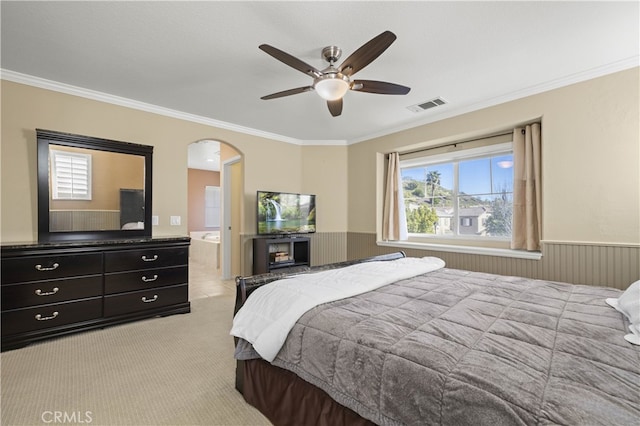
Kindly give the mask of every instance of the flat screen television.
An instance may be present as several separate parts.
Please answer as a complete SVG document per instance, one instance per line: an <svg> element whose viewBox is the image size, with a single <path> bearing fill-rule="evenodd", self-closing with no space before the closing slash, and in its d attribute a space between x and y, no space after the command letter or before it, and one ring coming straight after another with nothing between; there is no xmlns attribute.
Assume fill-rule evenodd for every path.
<svg viewBox="0 0 640 426"><path fill-rule="evenodd" d="M257 191L257 235L299 234L304 233L312 233L316 232L316 214L315 195L309 194L300 194L279 192Z"/></svg>

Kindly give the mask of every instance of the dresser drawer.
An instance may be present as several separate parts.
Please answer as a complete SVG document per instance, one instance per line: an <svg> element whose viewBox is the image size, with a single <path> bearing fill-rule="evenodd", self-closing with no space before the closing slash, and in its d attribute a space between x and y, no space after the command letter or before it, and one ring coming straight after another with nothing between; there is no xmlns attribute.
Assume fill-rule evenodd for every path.
<svg viewBox="0 0 640 426"><path fill-rule="evenodd" d="M109 294L133 291L179 284L184 284L188 283L188 266L177 266L179 267L160 268L128 272L110 273L105 275L105 294Z"/></svg>
<svg viewBox="0 0 640 426"><path fill-rule="evenodd" d="M157 248L137 250L130 250L109 252L105 253L105 273L147 269L184 265L188 265L188 246L184 247L162 248Z"/></svg>
<svg viewBox="0 0 640 426"><path fill-rule="evenodd" d="M46 255L42 256L21 257L2 259L1 268L1 277L2 285L21 282L46 280L66 277L98 274L102 274L102 253L87 253L83 254Z"/></svg>
<svg viewBox="0 0 640 426"><path fill-rule="evenodd" d="M1 303L3 311L25 307L68 301L102 295L103 283L102 275L95 275L75 278L32 282L8 285L1 286Z"/></svg>
<svg viewBox="0 0 640 426"><path fill-rule="evenodd" d="M102 297L86 299L72 302L44 305L36 307L12 310L2 312L1 316L2 320L2 335L5 336L32 331L41 330L100 318L102 315Z"/></svg>
<svg viewBox="0 0 640 426"><path fill-rule="evenodd" d="M188 285L184 284L175 286L151 289L115 295L105 296L104 301L104 316L108 317L163 307L188 301Z"/></svg>

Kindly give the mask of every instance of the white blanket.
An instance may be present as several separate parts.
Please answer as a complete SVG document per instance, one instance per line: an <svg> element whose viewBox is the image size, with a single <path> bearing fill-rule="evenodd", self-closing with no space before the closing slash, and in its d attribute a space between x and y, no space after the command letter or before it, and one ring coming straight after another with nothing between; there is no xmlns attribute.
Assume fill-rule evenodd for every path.
<svg viewBox="0 0 640 426"><path fill-rule="evenodd" d="M403 258L391 261L366 262L338 269L299 275L270 283L255 290L235 316L230 334L248 341L262 358L270 362L275 359L289 332L296 322L304 313L318 305L364 293L388 284L442 268L446 265L442 259L432 257L422 258Z"/></svg>

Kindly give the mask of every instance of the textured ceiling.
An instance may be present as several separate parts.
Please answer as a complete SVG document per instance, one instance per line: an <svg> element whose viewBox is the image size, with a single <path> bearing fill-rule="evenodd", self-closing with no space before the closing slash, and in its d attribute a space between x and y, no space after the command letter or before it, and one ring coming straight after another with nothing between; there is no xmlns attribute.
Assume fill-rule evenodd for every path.
<svg viewBox="0 0 640 426"><path fill-rule="evenodd" d="M4 78L23 81L36 77L178 112L232 128L236 128L297 143L351 143L638 65L639 51L639 2L288 2L55 2L1 1L1 64ZM388 81L413 88L407 96L393 96L351 92L345 96L342 116L331 118L325 102L312 92L266 101L259 98L270 93L311 84L311 77L285 65L258 49L259 44L268 43L322 70L326 65L319 54L324 46L337 45L343 49L343 59L367 41L386 30L394 32L398 39L375 61L356 74L355 78ZM406 107L441 96L448 104L415 114Z"/></svg>

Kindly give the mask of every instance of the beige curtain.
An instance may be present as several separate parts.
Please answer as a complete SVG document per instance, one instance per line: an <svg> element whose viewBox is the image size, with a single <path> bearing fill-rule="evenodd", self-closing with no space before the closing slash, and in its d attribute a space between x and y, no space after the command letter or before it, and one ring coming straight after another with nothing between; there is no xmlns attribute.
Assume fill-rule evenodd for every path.
<svg viewBox="0 0 640 426"><path fill-rule="evenodd" d="M541 229L541 128L540 123L535 123L522 128L514 128L513 143L514 171L513 206L513 222L511 248L532 251L540 251Z"/></svg>
<svg viewBox="0 0 640 426"><path fill-rule="evenodd" d="M383 224L382 237L384 241L397 240L406 240L407 236L406 213L405 213L403 193L400 171L399 160L399 153L390 153L388 157L388 163L383 210Z"/></svg>

